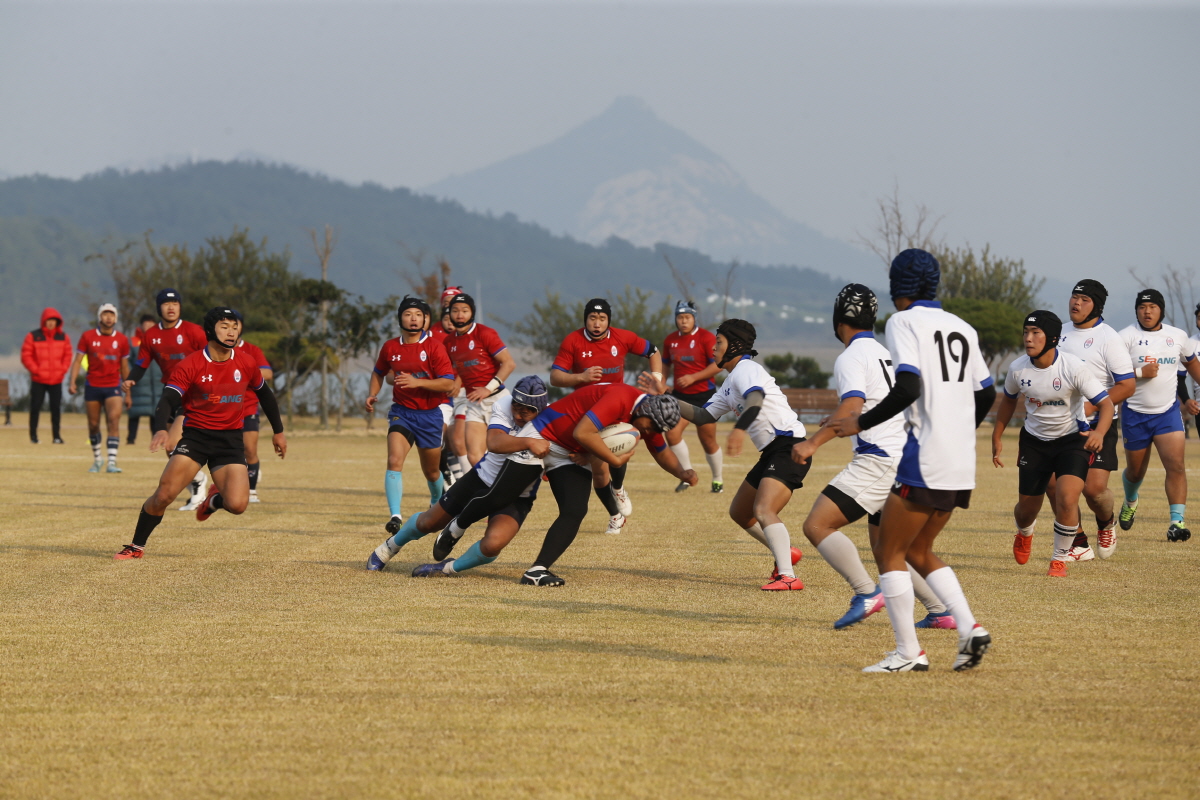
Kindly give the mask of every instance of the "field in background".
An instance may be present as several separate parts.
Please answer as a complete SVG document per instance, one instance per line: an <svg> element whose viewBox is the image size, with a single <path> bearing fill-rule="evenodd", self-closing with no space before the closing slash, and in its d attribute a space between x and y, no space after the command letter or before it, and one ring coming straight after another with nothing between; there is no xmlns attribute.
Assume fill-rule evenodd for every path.
<svg viewBox="0 0 1200 800"><path fill-rule="evenodd" d="M264 458L263 501L239 519L221 512L206 523L170 510L142 561L114 563L110 556L130 539L139 504L153 489L163 458L122 445L123 475L92 475L82 416L66 417L66 446L28 444L23 414L0 437L0 797L495 797L764 797L1189 797L1200 789L1195 728L1200 711L1200 648L1196 615L1200 539L1168 545L1161 469L1151 469L1137 526L1119 537L1114 559L1072 566L1067 581L1044 577L1053 536L1044 511L1030 564L1020 568L1009 554L1016 470L993 471L979 439L980 486L969 511L958 513L939 543L996 644L979 670L953 674L954 632L923 631L930 673L866 677L858 672L894 646L885 613L841 633L830 626L847 606L848 589L800 534L800 524L818 491L849 457L844 441L826 447L784 517L806 556L797 569L807 590L781 596L758 591L772 566L765 550L732 526L725 514L731 494L673 493L675 482L641 452L629 471L634 514L621 536L608 536L598 502L557 569L568 585L544 590L517 585L556 509L547 490L517 539L496 563L455 579L415 581L407 571L429 558L430 538L407 547L384 574L363 571L364 558L384 536L382 425L374 435L296 433L286 462ZM411 458L406 474L405 515L428 503L424 481ZM747 454L725 462L731 491L753 461ZM1190 478L1200 484L1198 444L1188 442ZM708 475L697 441L688 437L703 485ZM869 562L864 524L850 530Z"/></svg>

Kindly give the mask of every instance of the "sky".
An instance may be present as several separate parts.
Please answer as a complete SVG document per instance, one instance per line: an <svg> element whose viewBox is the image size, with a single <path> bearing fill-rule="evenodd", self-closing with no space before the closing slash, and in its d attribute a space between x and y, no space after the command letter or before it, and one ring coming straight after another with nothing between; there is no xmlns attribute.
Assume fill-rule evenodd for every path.
<svg viewBox="0 0 1200 800"><path fill-rule="evenodd" d="M848 242L872 228L878 198L898 187L901 198L943 215L940 229L950 244L991 245L994 253L1023 259L1036 273L1069 282L1085 275L1120 282L1132 267L1153 275L1164 265L1200 267L1200 3L845 3L753 2L365 3L13 3L0 0L0 175L46 174L73 178L108 167L137 168L171 158L231 159L247 152L345 180L417 188L539 146L602 111L621 95L640 96L660 116L725 158L753 188L788 216Z"/></svg>

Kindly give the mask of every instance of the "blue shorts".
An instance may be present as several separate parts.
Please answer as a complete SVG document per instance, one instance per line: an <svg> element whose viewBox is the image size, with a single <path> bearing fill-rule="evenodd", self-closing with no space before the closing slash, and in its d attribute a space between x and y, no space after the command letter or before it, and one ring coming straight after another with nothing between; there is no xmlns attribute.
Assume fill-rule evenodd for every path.
<svg viewBox="0 0 1200 800"><path fill-rule="evenodd" d="M94 387L89 385L85 385L84 398L86 402L99 402L104 403L108 398L115 397L123 397L123 390L119 387Z"/></svg>
<svg viewBox="0 0 1200 800"><path fill-rule="evenodd" d="M437 449L442 447L443 421L443 414L440 408L425 410L412 409L393 403L388 414L389 433L396 432L403 434L410 444L415 443L419 449Z"/></svg>
<svg viewBox="0 0 1200 800"><path fill-rule="evenodd" d="M1139 451L1148 448L1156 435L1184 431L1179 399L1177 398L1168 410L1158 414L1146 414L1135 411L1122 404L1120 419L1121 423L1121 431L1125 449L1131 451Z"/></svg>

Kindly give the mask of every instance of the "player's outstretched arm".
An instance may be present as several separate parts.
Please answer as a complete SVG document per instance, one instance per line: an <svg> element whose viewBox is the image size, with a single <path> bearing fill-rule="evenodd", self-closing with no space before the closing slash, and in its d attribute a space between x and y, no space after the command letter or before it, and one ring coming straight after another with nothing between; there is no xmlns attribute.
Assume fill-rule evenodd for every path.
<svg viewBox="0 0 1200 800"><path fill-rule="evenodd" d="M833 413L826 420L816 434L804 441L793 446L791 456L793 461L800 464L805 464L822 445L837 437L836 430L831 424L835 420L852 417L859 415L865 402L864 397L844 397Z"/></svg>
<svg viewBox="0 0 1200 800"><path fill-rule="evenodd" d="M598 366L592 366L579 373L569 373L559 369L550 369L550 382L552 386L563 388L575 388L592 384L600 381L603 376L603 369Z"/></svg>
<svg viewBox="0 0 1200 800"><path fill-rule="evenodd" d="M1000 459L1002 448L1002 435L1012 417L1017 405L1018 396L1010 396L1006 393L1001 399L992 433L992 459L994 466L1000 468L1004 466Z"/></svg>
<svg viewBox="0 0 1200 800"><path fill-rule="evenodd" d="M896 374L895 382L887 395L872 409L860 415L833 420L828 423L835 431L838 437L847 437L876 426L902 412L919 398L921 394L920 376L907 370Z"/></svg>
<svg viewBox="0 0 1200 800"><path fill-rule="evenodd" d="M696 406L684 401L679 401L679 407L681 416L688 421L698 425L704 425L714 423L718 420L705 408Z"/></svg>
<svg viewBox="0 0 1200 800"><path fill-rule="evenodd" d="M669 447L663 447L662 450L656 452L653 447L649 447L652 456L662 469L677 479L686 483L691 486L695 486L698 482L698 477L695 471L690 469L684 471L676 457Z"/></svg>

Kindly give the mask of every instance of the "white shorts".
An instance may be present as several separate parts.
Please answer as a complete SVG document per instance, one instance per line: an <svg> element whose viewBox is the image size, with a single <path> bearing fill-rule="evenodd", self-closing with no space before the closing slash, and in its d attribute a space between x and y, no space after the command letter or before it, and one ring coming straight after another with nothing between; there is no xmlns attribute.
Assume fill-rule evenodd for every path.
<svg viewBox="0 0 1200 800"><path fill-rule="evenodd" d="M454 416L453 407L449 402L438 405L439 409L442 413L443 419L443 424L447 426L451 424Z"/></svg>
<svg viewBox="0 0 1200 800"><path fill-rule="evenodd" d="M879 513L883 507L895 481L900 459L899 455L886 457L858 453L847 466L831 480L829 484L857 502L870 515Z"/></svg>
<svg viewBox="0 0 1200 800"><path fill-rule="evenodd" d="M479 401L470 401L464 393L454 399L454 417L470 422L477 422L487 425L491 419L492 407L495 401L510 394L507 388L502 390Z"/></svg>

